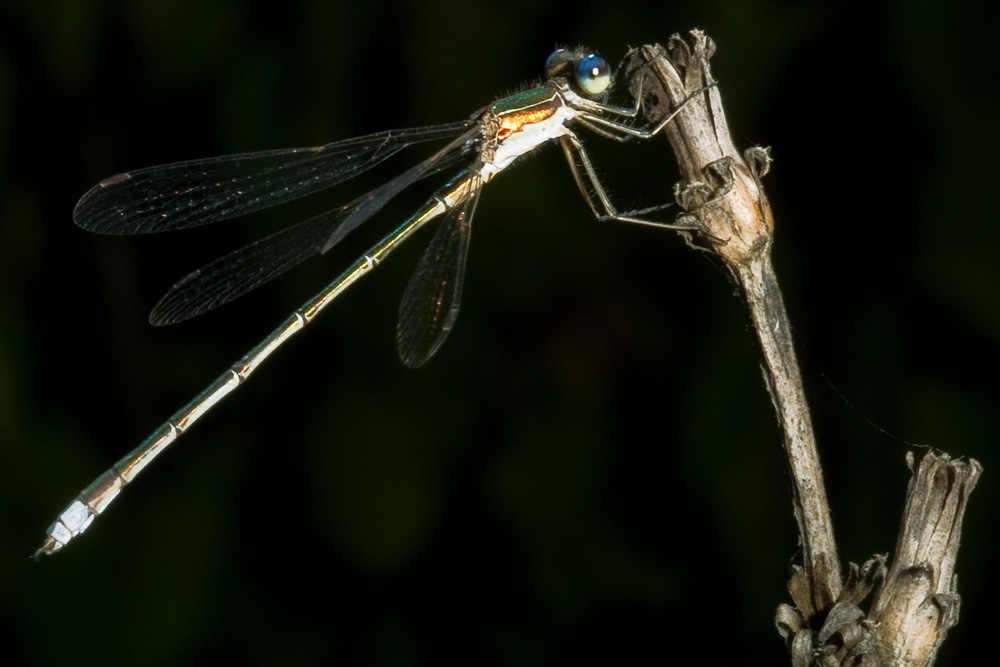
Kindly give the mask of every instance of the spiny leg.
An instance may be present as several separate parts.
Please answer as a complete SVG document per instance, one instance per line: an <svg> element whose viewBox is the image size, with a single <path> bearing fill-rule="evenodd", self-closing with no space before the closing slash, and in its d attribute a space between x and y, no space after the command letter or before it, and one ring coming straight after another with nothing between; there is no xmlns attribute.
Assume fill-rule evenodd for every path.
<svg viewBox="0 0 1000 667"><path fill-rule="evenodd" d="M600 135L621 142L625 142L634 138L643 139L649 139L656 135L665 128L667 124L677 116L694 98L716 86L716 81L693 92L683 99L678 107L652 129L644 128L635 128L625 123L602 117L600 113L613 113L632 118L621 109L597 104L587 105L587 109L575 121ZM636 104L636 113L641 107L641 97Z"/></svg>
<svg viewBox="0 0 1000 667"><path fill-rule="evenodd" d="M635 216L667 208L670 203L624 213L619 213L604 189L589 157L578 137L572 133L568 133L560 142L569 163L577 185L591 209L595 217L600 221L612 220L646 225L675 230L705 232L701 225L688 225L650 220Z"/></svg>

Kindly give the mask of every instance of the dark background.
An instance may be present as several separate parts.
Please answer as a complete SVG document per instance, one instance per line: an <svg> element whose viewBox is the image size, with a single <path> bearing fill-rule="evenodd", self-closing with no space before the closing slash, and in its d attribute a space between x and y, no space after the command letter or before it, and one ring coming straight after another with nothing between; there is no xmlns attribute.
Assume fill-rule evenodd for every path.
<svg viewBox="0 0 1000 667"><path fill-rule="evenodd" d="M147 312L169 285L190 270L270 230L344 201L403 168L402 160L360 182L236 223L148 238L104 238L76 229L70 217L76 199L99 179L127 169L216 154L316 144L389 128L454 121L537 76L554 45L587 43L617 63L628 48L701 27L719 44L713 64L736 142L772 146L775 163L765 183L778 221L774 257L797 335L842 557L856 562L893 549L908 476L903 457L914 441L980 460L987 470L971 501L959 563L962 615L937 664L962 666L993 644L996 543L997 350L1000 337L997 196L997 18L968 3L877 2L861 13L839 2L576 3L159 1L89 2L4 2L0 14L0 655L5 664L345 664L349 665L669 663L695 649L704 664L786 664L772 621L792 562L799 559L779 438L740 305L724 275L670 232L593 221L554 147L493 182L478 205L461 316L447 343L425 368L411 372L397 361L394 340L395 309L426 234L354 288L151 468L77 544L38 564L28 559L56 514L82 488L215 377L427 195L416 191L364 227L344 250L318 259L232 306L182 325L157 330L146 323ZM625 207L666 199L676 175L667 144L622 147L584 136L610 188Z"/></svg>

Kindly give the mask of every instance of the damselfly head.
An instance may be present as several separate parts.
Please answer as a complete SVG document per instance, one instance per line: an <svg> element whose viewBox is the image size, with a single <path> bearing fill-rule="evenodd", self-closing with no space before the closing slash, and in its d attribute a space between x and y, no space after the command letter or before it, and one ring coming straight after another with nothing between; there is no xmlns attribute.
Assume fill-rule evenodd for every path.
<svg viewBox="0 0 1000 667"><path fill-rule="evenodd" d="M560 48L553 52L546 61L546 74L547 78L561 77L566 79L583 94L589 97L596 97L607 91L611 83L611 69L609 64L603 57L596 53L582 48L566 49Z"/></svg>

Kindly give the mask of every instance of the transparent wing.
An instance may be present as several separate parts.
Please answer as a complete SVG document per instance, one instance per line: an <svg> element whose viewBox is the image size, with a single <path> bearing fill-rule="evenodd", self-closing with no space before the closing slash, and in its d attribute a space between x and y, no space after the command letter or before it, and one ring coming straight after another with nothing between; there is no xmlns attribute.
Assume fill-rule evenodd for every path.
<svg viewBox="0 0 1000 667"><path fill-rule="evenodd" d="M460 302L470 234L470 225L481 188L480 178L466 175L464 196L448 211L420 260L402 298L397 325L397 348L402 361L407 367L416 368L427 362L439 348L456 321Z"/></svg>
<svg viewBox="0 0 1000 667"><path fill-rule="evenodd" d="M350 232L375 213L403 189L417 181L437 173L466 158L465 143L468 133L387 183L343 206L305 220L253 242L216 260L189 274L172 286L156 305L150 315L150 322L158 326L178 323L209 311L238 298L288 271L307 259L331 248Z"/></svg>
<svg viewBox="0 0 1000 667"><path fill-rule="evenodd" d="M150 323L157 326L178 323L209 311L238 298L275 278L320 252L332 232L353 209L353 203L303 221L262 238L211 262L181 279L168 290L152 310L149 319Z"/></svg>
<svg viewBox="0 0 1000 667"><path fill-rule="evenodd" d="M257 152L182 162L142 169L113 176L96 185L81 198L74 209L74 220L78 226L91 231L109 234L142 234L187 228L239 216L301 197L340 183L375 166L410 145L453 137L470 129L471 121L443 125L382 132L316 147Z"/></svg>

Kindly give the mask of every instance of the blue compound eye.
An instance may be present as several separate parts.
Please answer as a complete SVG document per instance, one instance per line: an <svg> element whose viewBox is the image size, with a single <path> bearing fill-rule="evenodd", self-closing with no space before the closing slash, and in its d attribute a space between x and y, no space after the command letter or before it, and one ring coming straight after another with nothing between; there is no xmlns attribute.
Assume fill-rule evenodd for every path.
<svg viewBox="0 0 1000 667"><path fill-rule="evenodd" d="M573 53L565 49L560 48L554 51L548 58L545 65L546 77L550 79L556 76L560 76L569 64L569 67L576 58Z"/></svg>
<svg viewBox="0 0 1000 667"><path fill-rule="evenodd" d="M577 66L576 73L576 80L578 85L587 95L598 95L604 93L610 85L611 79L610 65L604 58L595 53L589 53L582 58Z"/></svg>

